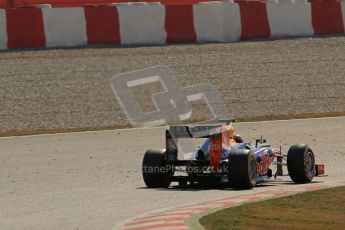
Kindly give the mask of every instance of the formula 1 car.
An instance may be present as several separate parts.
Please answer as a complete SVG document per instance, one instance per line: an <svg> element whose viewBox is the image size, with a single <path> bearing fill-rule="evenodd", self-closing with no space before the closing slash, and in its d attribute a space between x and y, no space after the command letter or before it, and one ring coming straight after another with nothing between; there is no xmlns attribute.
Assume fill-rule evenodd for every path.
<svg viewBox="0 0 345 230"><path fill-rule="evenodd" d="M229 123L226 124L204 125L199 125L193 126L189 125L173 126L166 130L166 149L158 150L147 150L144 156L142 166L143 179L147 187L152 188L165 188L170 186L171 182L178 182L180 185L214 183L226 184L237 189L250 189L261 183L268 181L271 177L283 176L283 166L287 166L288 172L290 177L294 182L300 184L312 182L314 176L324 175L324 165L316 165L313 151L305 144L300 144L292 145L286 154L282 153L281 148L274 148L267 144L265 139L257 139L255 144L244 142L241 137L235 135L231 137L230 145L227 138ZM201 146L193 150L189 155L188 159L179 159L178 155L179 151L178 144L180 138L201 138L205 140ZM274 164L278 166L275 173L273 174L270 166ZM182 175L175 175L176 172L183 173Z"/></svg>

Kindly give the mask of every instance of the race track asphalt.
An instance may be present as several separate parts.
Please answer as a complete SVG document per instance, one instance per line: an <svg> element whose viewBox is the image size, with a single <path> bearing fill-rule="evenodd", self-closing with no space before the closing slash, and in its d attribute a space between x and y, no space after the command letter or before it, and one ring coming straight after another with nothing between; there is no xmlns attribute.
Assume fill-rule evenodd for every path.
<svg viewBox="0 0 345 230"><path fill-rule="evenodd" d="M185 190L174 187L167 189L146 189L142 180L140 167L144 151L149 148L160 148L164 146L164 128L159 128L143 129L121 130L45 135L0 138L0 172L0 229L5 230L36 229L34 230L61 229L89 229L110 230L119 222L139 214L156 209L242 194L249 194L255 191L264 191L282 186L290 188L294 186L288 177L257 187L253 190L237 191L230 189L208 189L204 190L192 189ZM250 141L262 135L274 146L282 145L283 150L287 150L290 144L305 142L315 151L317 162L325 164L328 176L315 178L315 182L345 180L345 170L343 165L345 161L345 117L333 118L282 121L251 123L239 123L235 125L237 132Z"/></svg>

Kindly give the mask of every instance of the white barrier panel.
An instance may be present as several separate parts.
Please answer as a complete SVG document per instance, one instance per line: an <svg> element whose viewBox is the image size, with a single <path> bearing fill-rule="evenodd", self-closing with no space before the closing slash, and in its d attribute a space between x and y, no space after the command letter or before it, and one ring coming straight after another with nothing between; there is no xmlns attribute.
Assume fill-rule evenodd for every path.
<svg viewBox="0 0 345 230"><path fill-rule="evenodd" d="M309 2L301 1L297 2L291 1L280 1L276 2L270 1L272 2L267 2L267 10L269 25L270 25L271 37L276 38L290 36L307 36L315 34L312 25L311 4Z"/></svg>
<svg viewBox="0 0 345 230"><path fill-rule="evenodd" d="M7 49L7 33L6 16L6 11L1 9L0 10L0 50L4 50Z"/></svg>
<svg viewBox="0 0 345 230"><path fill-rule="evenodd" d="M87 45L86 25L84 13L84 8L46 8L42 9L43 13L44 24L46 39L46 47L69 46Z"/></svg>
<svg viewBox="0 0 345 230"><path fill-rule="evenodd" d="M345 1L341 1L341 8L342 14L343 24L345 28Z"/></svg>
<svg viewBox="0 0 345 230"><path fill-rule="evenodd" d="M160 5L156 5L143 3L139 4L138 3L134 4L126 4L116 5L118 11L120 28L121 44L129 45L132 44L166 44L165 18L165 7Z"/></svg>
<svg viewBox="0 0 345 230"><path fill-rule="evenodd" d="M240 40L241 34L241 21L239 5L237 3L229 2L211 2L209 3L203 3L197 4L193 6L194 20L195 29L197 36L198 42L231 42Z"/></svg>

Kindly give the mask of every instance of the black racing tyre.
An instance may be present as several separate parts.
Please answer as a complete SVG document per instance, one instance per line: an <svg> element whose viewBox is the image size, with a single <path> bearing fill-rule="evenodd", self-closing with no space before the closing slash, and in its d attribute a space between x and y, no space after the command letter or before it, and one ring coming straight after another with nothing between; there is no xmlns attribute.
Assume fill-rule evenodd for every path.
<svg viewBox="0 0 345 230"><path fill-rule="evenodd" d="M251 151L247 149L239 149L229 154L228 171L228 177L230 185L236 189L252 189L256 184L257 176L256 165L256 161L255 154Z"/></svg>
<svg viewBox="0 0 345 230"><path fill-rule="evenodd" d="M144 181L147 187L152 188L165 188L169 187L171 183L171 179L173 172L172 168L166 165L165 160L165 150L149 150L145 152L145 153L142 164L142 173Z"/></svg>
<svg viewBox="0 0 345 230"><path fill-rule="evenodd" d="M288 172L290 177L295 183L302 184L311 182L315 174L315 157L313 151L307 146L309 145L302 144L298 144L290 147L287 157L287 164Z"/></svg>

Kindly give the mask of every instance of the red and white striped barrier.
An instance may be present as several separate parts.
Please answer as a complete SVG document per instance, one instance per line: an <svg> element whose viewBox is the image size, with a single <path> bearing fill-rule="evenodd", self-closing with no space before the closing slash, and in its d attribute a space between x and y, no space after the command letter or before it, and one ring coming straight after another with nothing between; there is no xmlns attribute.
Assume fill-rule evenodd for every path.
<svg viewBox="0 0 345 230"><path fill-rule="evenodd" d="M52 8L45 5L34 7L27 7L4 10L0 9L0 49L50 47L82 46L92 44L146 45L159 45L182 42L188 43L221 42L231 42L259 38L284 38L292 36L309 36L323 34L335 34L344 33L345 2L338 0L271 0L267 1L255 0L249 1L237 0L239 1L205 2L193 5L162 5L158 3L122 3L110 5L67 8Z"/></svg>

